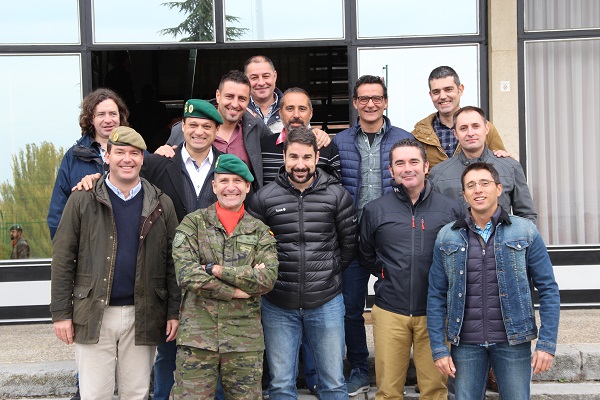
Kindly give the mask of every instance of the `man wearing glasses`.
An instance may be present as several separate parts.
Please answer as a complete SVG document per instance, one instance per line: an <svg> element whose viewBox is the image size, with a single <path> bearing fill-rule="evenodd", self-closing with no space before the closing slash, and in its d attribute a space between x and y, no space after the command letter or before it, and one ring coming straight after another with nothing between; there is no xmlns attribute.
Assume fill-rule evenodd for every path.
<svg viewBox="0 0 600 400"><path fill-rule="evenodd" d="M500 203L503 187L499 173L491 163L475 162L465 168L461 180L465 200L470 206L467 216L447 225L439 232L434 246L433 261L429 274L429 286L427 306L427 322L433 359L441 375L454 377L455 400L479 400L484 397L487 376L491 365L495 373L501 399L529 400L531 375L550 370L555 355L560 311L559 290L553 274L553 268L545 245L535 225L527 219L509 215ZM539 293L541 327L538 332L534 311L530 281ZM531 340L538 339L532 357Z"/></svg>
<svg viewBox="0 0 600 400"><path fill-rule="evenodd" d="M537 214L526 180L523 170L519 162L509 157L503 158L496 157L486 144L490 129L490 123L486 120L485 113L479 107L467 106L458 110L453 116L454 134L462 150L458 155L435 166L430 172L429 179L436 190L461 202L466 211L467 203L462 193L461 175L468 166L475 162L486 162L492 164L499 173L499 181L502 185L502 191L499 197L498 201L504 210L515 215L528 219L535 223L537 219Z"/></svg>
<svg viewBox="0 0 600 400"><path fill-rule="evenodd" d="M387 88L380 77L365 75L358 79L353 92L353 104L358 112L358 120L354 126L337 134L333 140L339 151L341 164L342 185L352 195L357 211L357 217L360 219L364 205L380 197L384 194L392 191L389 154L390 150L395 143L403 139L413 138L410 133L392 125L390 120L383 114L388 105ZM346 382L349 397L370 391L369 374L367 360L369 354L367 346L363 315L369 277L368 266L361 266L355 259L343 273L343 294L345 306L345 336L347 351L347 357L352 369L349 377Z"/></svg>

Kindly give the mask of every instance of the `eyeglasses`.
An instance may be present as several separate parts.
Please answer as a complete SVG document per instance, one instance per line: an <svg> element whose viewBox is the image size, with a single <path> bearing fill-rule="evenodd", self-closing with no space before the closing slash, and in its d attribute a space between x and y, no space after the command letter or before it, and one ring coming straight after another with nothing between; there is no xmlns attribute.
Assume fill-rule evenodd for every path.
<svg viewBox="0 0 600 400"><path fill-rule="evenodd" d="M358 96L357 99L359 103L359 104L364 105L368 104L369 100L372 100L375 105L380 105L383 101L384 97L382 96L376 95L378 96Z"/></svg>
<svg viewBox="0 0 600 400"><path fill-rule="evenodd" d="M483 188L487 188L488 187L492 184L496 184L496 182L492 180L482 179L476 182L474 181L469 182L465 185L466 189L472 190L476 188L477 184L478 185Z"/></svg>

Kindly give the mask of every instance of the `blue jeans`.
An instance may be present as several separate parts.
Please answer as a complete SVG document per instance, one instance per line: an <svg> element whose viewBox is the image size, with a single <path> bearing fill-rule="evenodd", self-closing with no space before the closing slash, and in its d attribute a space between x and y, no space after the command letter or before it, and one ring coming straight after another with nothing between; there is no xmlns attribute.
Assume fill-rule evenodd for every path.
<svg viewBox="0 0 600 400"><path fill-rule="evenodd" d="M296 381L298 372L299 352L304 332L313 355L318 376L318 392L321 400L348 400L343 371L344 339L344 311L343 296L339 294L331 300L323 305L314 309L287 309L278 307L264 298L262 300L262 318L265 340L266 354L270 370L271 381L269 388L270 400L291 399L297 399Z"/></svg>
<svg viewBox="0 0 600 400"><path fill-rule="evenodd" d="M504 399L517 400L528 400L530 396L530 386L532 373L531 364L531 343L527 342L517 345L511 345L503 343L486 346L463 344L457 346L451 345L451 354L456 370L456 377L454 381L455 400L481 400L485 395L485 391L489 369L493 368L498 386L500 397Z"/></svg>
<svg viewBox="0 0 600 400"><path fill-rule="evenodd" d="M164 332L163 332L158 349L156 358L154 364L154 400L168 400L174 381L174 373L176 366L175 362L176 356L176 341L165 342L166 336Z"/></svg>
<svg viewBox="0 0 600 400"><path fill-rule="evenodd" d="M304 372L304 377L308 388L310 389L318 384L318 377L315 364L314 357L311 350L308 340L304 333L302 340L302 346L301 344Z"/></svg>
<svg viewBox="0 0 600 400"><path fill-rule="evenodd" d="M352 369L359 368L366 376L369 373L367 360L369 355L367 344L364 318L363 316L367 294L367 288L370 275L367 269L359 264L355 259L343 273L343 294L345 309L345 316L344 320L345 332L345 342L347 350L346 357Z"/></svg>

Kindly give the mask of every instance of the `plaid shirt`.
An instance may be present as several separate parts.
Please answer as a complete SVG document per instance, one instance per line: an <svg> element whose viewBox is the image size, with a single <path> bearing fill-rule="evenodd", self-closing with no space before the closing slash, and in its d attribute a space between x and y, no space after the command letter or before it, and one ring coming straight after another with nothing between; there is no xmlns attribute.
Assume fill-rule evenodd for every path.
<svg viewBox="0 0 600 400"><path fill-rule="evenodd" d="M452 158L456 151L458 145L458 141L455 137L453 133L452 128L449 128L440 122L438 114L437 113L433 121L433 127L439 139L441 145L448 157L448 158Z"/></svg>

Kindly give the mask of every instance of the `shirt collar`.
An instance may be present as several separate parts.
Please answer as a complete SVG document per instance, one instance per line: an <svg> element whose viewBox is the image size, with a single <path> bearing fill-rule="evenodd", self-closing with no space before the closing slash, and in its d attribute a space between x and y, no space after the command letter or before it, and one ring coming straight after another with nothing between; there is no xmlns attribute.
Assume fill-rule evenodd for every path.
<svg viewBox="0 0 600 400"><path fill-rule="evenodd" d="M270 106L269 112L268 115L272 115L277 108L278 102L279 102L279 98L276 92L273 93L274 97L274 101ZM255 112L257 112L263 119L265 118L259 105L256 104L251 95L250 102L250 103Z"/></svg>
<svg viewBox="0 0 600 400"><path fill-rule="evenodd" d="M108 187L120 198L125 201L131 200L132 199L141 191L142 187L141 183L141 179L138 178L138 183L130 190L129 197L126 198L124 194L113 184L110 181L110 172L105 180L105 181Z"/></svg>
<svg viewBox="0 0 600 400"><path fill-rule="evenodd" d="M184 143L182 146L181 153L184 164L189 162L194 163L195 163L195 161L188 152ZM208 153L206 158L205 159L202 163L209 162L212 166L214 155L213 151L212 146L211 146Z"/></svg>

